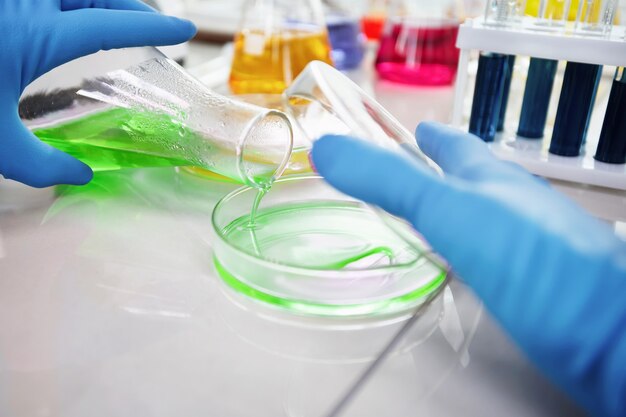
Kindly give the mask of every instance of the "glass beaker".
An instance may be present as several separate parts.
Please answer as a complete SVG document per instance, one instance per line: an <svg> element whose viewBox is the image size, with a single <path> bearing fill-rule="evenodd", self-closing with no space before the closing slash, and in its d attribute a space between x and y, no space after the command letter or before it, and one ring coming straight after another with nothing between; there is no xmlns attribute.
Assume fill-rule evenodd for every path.
<svg viewBox="0 0 626 417"><path fill-rule="evenodd" d="M285 108L300 129L308 138L311 143L326 134L342 134L361 138L379 146L405 155L417 163L442 176L442 170L423 153L416 143L413 135L396 119L376 101L345 75L328 65L321 62L312 62L285 93ZM403 237L408 243L415 239L414 230L411 226L396 222L392 216L379 209L374 208L386 225L398 235ZM422 253L428 261L441 265L442 261L434 258L428 253ZM398 227L399 223L405 227Z"/></svg>
<svg viewBox="0 0 626 417"><path fill-rule="evenodd" d="M99 73L90 56L71 64L72 71L60 68L47 75L26 91L20 106L20 113L27 126L43 141L85 162L96 171L138 167L171 166L197 166L258 188L265 188L284 171L292 151L293 139L290 122L284 113L247 104L212 92L178 65L153 48L132 49L132 55L123 51L112 51L101 54L99 62L114 61L121 54L126 53L123 62L132 64L121 70ZM58 90L59 82L66 84Z"/></svg>
<svg viewBox="0 0 626 417"><path fill-rule="evenodd" d="M334 3L326 4L326 18L332 51L331 54L334 65L341 70L350 70L358 68L364 58L366 38L361 29L361 25L358 17L345 7Z"/></svg>
<svg viewBox="0 0 626 417"><path fill-rule="evenodd" d="M376 68L380 77L386 80L406 84L429 86L451 85L455 81L460 51L455 47L460 23L460 14L457 1L404 0L397 2L392 8L384 30L376 61Z"/></svg>
<svg viewBox="0 0 626 417"><path fill-rule="evenodd" d="M235 49L230 78L230 87L235 94L255 94L259 93L278 94L283 92L306 66L311 61L318 60L331 63L331 49L322 6L320 0L249 0L245 3L240 32L235 37Z"/></svg>

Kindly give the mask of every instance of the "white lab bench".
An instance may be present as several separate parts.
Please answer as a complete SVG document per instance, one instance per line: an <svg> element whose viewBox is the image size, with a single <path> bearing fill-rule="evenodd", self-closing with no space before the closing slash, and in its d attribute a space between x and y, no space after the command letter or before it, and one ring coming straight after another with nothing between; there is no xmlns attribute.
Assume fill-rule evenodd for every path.
<svg viewBox="0 0 626 417"><path fill-rule="evenodd" d="M291 315L253 302L225 287L212 268L210 218L213 205L235 186L209 181L168 168L121 171L98 175L91 186L33 193L21 189L10 191L30 207L0 212L0 416L23 417L197 416L242 417L323 417L368 367L396 332L406 317L381 318L357 322L315 320ZM392 415L397 417L438 416L576 416L585 414L535 370L463 285L456 282L406 336L399 349L374 373L345 415L357 417ZM448 119L453 89L415 90L372 81L370 72L352 74L411 129L420 119ZM212 85L225 74L219 48L192 44L188 63L194 73ZM0 187L0 205L8 206L8 183ZM588 191L566 185L584 201ZM616 200L624 204L625 195L614 195Z"/></svg>

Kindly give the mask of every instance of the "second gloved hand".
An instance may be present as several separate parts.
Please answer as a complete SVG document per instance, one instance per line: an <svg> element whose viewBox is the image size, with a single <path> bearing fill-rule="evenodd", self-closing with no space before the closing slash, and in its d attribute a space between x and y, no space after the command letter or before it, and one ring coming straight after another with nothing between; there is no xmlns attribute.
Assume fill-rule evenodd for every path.
<svg viewBox="0 0 626 417"><path fill-rule="evenodd" d="M93 174L87 165L41 142L24 127L18 115L18 102L26 86L45 73L73 59L103 50L126 47L168 45L180 43L190 39L197 31L191 22L162 15L138 0L0 0L0 175L36 187L43 187L59 184L84 184L90 181Z"/></svg>
<svg viewBox="0 0 626 417"><path fill-rule="evenodd" d="M474 136L438 124L426 123L417 128L417 139L422 150L441 166L448 176L441 178L405 157L373 146L363 141L344 137L324 137L315 143L312 155L316 168L329 182L340 190L409 220L428 240L436 251L445 257L460 276L472 286L490 310L535 363L592 413L599 416L626 416L626 244L617 238L608 227L519 167L496 160L485 144Z"/></svg>

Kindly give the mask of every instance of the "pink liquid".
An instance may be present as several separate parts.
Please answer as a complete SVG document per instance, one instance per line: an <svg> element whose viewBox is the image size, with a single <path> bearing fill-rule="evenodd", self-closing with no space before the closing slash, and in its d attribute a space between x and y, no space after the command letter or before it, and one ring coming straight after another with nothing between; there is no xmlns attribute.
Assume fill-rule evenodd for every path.
<svg viewBox="0 0 626 417"><path fill-rule="evenodd" d="M458 24L449 22L435 25L431 22L427 25L422 25L418 23L398 23L387 29L382 39L376 63L376 68L381 78L398 83L427 86L438 86L451 85L454 81L456 75L459 58L459 51L455 46L458 33Z"/></svg>

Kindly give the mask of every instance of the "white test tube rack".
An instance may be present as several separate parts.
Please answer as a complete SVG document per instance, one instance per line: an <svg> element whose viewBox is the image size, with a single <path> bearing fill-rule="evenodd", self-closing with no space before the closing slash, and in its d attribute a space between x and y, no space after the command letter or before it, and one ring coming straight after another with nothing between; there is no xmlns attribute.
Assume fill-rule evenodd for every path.
<svg viewBox="0 0 626 417"><path fill-rule="evenodd" d="M465 101L469 78L469 59L472 51L483 51L503 54L618 67L626 67L626 28L616 25L606 37L583 36L573 33L573 29L566 29L560 32L539 31L534 23L536 19L526 18L515 26L496 28L485 24L484 19L469 19L460 28L457 45L460 50L460 57L453 113L453 126L468 128L464 121ZM597 162L594 157L599 137L590 137L595 132L590 132L585 148L579 157L565 157L549 154L548 149L551 133L546 131L546 137L541 140L518 138L514 132L506 131L498 134L495 141L490 146L495 155L499 158L517 163L536 175L547 178L620 190L626 190L626 164L616 165Z"/></svg>

